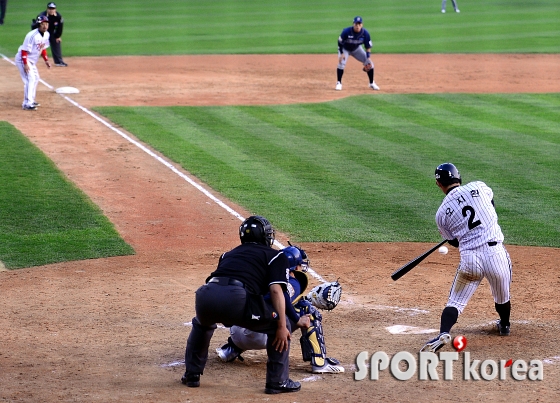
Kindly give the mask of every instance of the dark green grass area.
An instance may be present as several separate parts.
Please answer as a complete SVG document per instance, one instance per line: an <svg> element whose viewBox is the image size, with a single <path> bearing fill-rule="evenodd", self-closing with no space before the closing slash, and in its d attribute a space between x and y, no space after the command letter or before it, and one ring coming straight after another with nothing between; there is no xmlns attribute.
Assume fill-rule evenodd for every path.
<svg viewBox="0 0 560 403"><path fill-rule="evenodd" d="M6 122L0 122L0 174L2 181L0 188L0 259L7 268L15 268L28 267L63 261L133 254L133 249L121 239L113 226L95 205L60 173L50 160L16 129Z"/></svg>
<svg viewBox="0 0 560 403"><path fill-rule="evenodd" d="M458 166L465 183L480 179L493 188L500 221L508 243L560 247L560 188L557 183L560 165L560 94L443 95L364 95L327 103L250 107L197 107L133 108L115 107L95 108L100 112L187 169L213 188L251 211L268 217L279 230L289 233L298 242L327 241L438 241L439 235L434 220L435 213L444 196L434 183L434 169L439 163L451 161Z"/></svg>
<svg viewBox="0 0 560 403"><path fill-rule="evenodd" d="M560 2L556 0L505 1L501 0L459 0L461 13L454 13L449 0L447 13L442 15L440 0L355 0L351 2L336 0L288 0L277 2L254 0L160 0L156 2L145 0L63 0L56 3L65 20L63 39L63 54L67 56L194 54L253 54L336 53L338 37L344 27L351 26L354 15L361 15L374 43L373 53L558 53L560 49ZM0 52L13 57L30 27L30 19L46 8L46 2L37 0L10 2L4 26L0 27Z"/></svg>

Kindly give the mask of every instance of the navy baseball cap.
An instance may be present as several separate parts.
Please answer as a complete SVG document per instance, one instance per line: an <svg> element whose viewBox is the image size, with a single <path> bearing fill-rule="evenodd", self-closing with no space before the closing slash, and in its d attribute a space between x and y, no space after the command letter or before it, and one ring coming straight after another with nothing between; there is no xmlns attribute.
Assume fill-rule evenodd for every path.
<svg viewBox="0 0 560 403"><path fill-rule="evenodd" d="M47 8L54 8L52 9L56 8L56 4L53 2L51 2L47 4Z"/></svg>
<svg viewBox="0 0 560 403"><path fill-rule="evenodd" d="M358 16L356 16L353 21L354 24L359 23L363 23L362 17Z"/></svg>

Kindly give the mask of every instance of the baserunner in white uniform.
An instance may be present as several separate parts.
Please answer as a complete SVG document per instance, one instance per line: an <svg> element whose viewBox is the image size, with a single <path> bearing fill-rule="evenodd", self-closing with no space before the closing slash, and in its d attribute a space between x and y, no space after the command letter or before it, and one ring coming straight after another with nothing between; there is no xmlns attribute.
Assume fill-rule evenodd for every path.
<svg viewBox="0 0 560 403"><path fill-rule="evenodd" d="M497 333L502 336L508 336L510 332L510 286L512 273L510 257L502 243L504 239L495 209L492 189L483 182L475 181L461 187L461 177L456 167L450 163L445 163L438 166L435 171L436 183L446 196L436 214L436 223L441 234L452 246L459 247L460 261L447 304L441 315L440 334L435 338L427 342L421 351L435 352L451 341L450 331L483 279L486 278L489 283L495 303L495 308L500 318L496 323Z"/></svg>
<svg viewBox="0 0 560 403"><path fill-rule="evenodd" d="M49 46L49 39L50 35L48 31L49 22L47 17L40 15L37 20L39 27L29 32L26 36L23 43L19 48L15 58L16 65L19 69L22 80L24 84L24 100L22 105L22 109L27 110L36 110L39 105L35 100L37 87L40 78L36 64L40 55L46 63L47 68L51 68L46 51Z"/></svg>

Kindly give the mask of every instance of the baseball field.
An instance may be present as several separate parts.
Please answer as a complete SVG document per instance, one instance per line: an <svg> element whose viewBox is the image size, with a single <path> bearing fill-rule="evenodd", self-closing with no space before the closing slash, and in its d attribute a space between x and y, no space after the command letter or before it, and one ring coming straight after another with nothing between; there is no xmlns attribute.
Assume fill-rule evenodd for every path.
<svg viewBox="0 0 560 403"><path fill-rule="evenodd" d="M0 398L4 401L196 402L213 401L480 401L556 401L560 390L558 273L560 222L556 177L560 164L560 46L558 42L560 8L554 1L504 3L476 1L459 3L462 12L441 14L439 1L378 2L286 2L273 6L254 1L174 2L104 1L56 2L66 21L62 50L69 68L39 68L44 83L38 89L39 111L21 111L22 85L13 57L43 2L10 3L0 38L0 173L3 179L0 195L0 325ZM314 376L302 360L296 331L290 356L291 378L303 383L300 393L273 397L263 394L266 354L262 351L244 353L245 362L222 363L213 351L227 340L227 329L217 328L200 388L186 388L179 381L183 371L184 347L194 312L194 292L215 267L220 254L238 244L239 218L262 213L276 226L279 243L295 242L305 248L318 278L340 281L344 289L340 306L322 315L328 354L341 360L345 374ZM386 369L377 380L353 380L359 352L416 353L436 331L460 255L453 247L447 255L435 254L396 283L390 273L440 240L433 218L442 196L433 179L434 166L449 159L458 165L466 181L482 179L494 189L497 209L513 264L511 337L498 338L491 323L497 318L488 284L484 281L452 332L466 336L471 360L541 360L544 380L514 380L508 369L505 380L463 380L463 360L454 363L454 380L444 381L442 364L437 369L440 379L398 381ZM337 35L361 14L374 42L375 79L382 91L371 91L357 61L348 62L342 91L334 91ZM62 96L52 90L65 86L77 87L81 93Z"/></svg>

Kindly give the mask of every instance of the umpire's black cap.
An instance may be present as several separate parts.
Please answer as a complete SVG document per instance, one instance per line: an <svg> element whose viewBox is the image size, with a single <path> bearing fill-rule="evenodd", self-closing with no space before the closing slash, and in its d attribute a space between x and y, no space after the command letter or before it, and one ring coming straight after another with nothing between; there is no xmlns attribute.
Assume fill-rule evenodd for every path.
<svg viewBox="0 0 560 403"><path fill-rule="evenodd" d="M55 3L54 2L50 2L47 4L47 8L54 9L56 9L57 8Z"/></svg>

